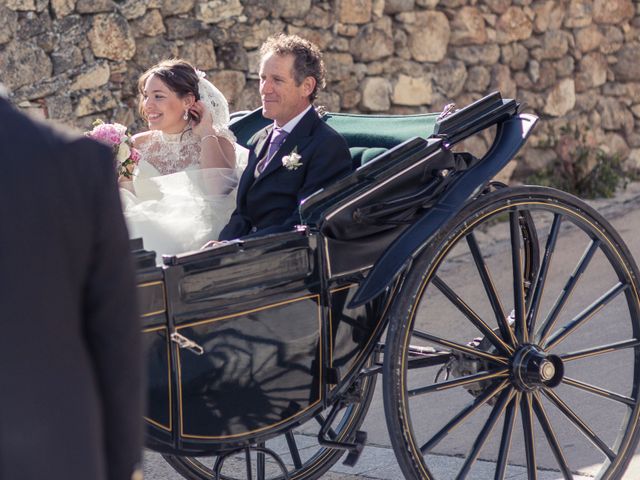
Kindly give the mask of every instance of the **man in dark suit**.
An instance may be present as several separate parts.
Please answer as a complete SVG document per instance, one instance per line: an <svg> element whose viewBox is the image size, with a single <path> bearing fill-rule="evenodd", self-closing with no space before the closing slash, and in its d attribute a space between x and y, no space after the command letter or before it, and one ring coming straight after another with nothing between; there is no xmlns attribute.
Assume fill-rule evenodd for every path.
<svg viewBox="0 0 640 480"><path fill-rule="evenodd" d="M302 199L350 172L352 168L348 147L343 137L321 120L312 105L319 88L324 86L324 67L319 49L310 42L294 35L281 35L267 39L261 49L260 80L260 90L264 117L275 120L273 124L257 133L249 143L250 150L248 164L241 178L238 188L236 209L220 234L220 240L228 240L248 235L252 236L289 230L300 221L298 205Z"/></svg>
<svg viewBox="0 0 640 480"><path fill-rule="evenodd" d="M59 480L128 480L142 477L137 466L141 460L143 400L141 336L135 302L135 285L128 245L128 238L118 195L112 152L109 148L84 137L72 138L35 123L16 110L4 99L0 98L0 275L0 386L0 480L33 480L45 478Z"/></svg>

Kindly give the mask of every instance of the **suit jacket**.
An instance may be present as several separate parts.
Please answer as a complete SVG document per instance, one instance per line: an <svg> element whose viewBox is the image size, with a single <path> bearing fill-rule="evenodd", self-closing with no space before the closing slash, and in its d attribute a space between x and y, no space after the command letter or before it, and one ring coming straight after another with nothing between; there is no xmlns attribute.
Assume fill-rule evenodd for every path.
<svg viewBox="0 0 640 480"><path fill-rule="evenodd" d="M135 283L129 252L128 237L119 199L111 149L86 138L70 138L33 122L0 98L0 288L0 386L0 480L66 479L71 480L128 480L141 457L143 401L141 336L135 301Z"/></svg>
<svg viewBox="0 0 640 480"><path fill-rule="evenodd" d="M261 158L267 154L273 124L258 132L249 142L250 153L247 166L239 182L236 208L227 224L219 235L219 240L227 240L249 235L260 235L289 230L301 221L298 212L298 205L301 200L352 171L352 163L347 144L343 137L324 122L312 107L303 117L286 138L283 144L259 177L255 180L254 173L257 164ZM300 157L301 166L295 169L287 169L282 163L283 156L290 154L295 148Z"/></svg>

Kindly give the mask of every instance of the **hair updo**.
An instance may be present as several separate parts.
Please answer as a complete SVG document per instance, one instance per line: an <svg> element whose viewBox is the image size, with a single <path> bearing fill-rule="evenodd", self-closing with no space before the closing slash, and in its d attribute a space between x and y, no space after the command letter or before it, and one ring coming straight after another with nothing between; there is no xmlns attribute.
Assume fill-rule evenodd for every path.
<svg viewBox="0 0 640 480"><path fill-rule="evenodd" d="M145 85L148 79L153 75L160 79L163 83L181 99L190 94L193 95L196 101L200 100L199 89L199 78L194 67L187 61L180 59L171 59L162 61L150 68L141 75L138 80L138 86L139 98L138 109L142 118L146 119L146 115L143 108L143 102Z"/></svg>

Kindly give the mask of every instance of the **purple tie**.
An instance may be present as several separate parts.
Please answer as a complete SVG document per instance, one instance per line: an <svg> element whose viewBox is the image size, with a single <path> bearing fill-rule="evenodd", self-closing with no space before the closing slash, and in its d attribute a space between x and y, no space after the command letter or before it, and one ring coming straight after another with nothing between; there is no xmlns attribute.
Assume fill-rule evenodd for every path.
<svg viewBox="0 0 640 480"><path fill-rule="evenodd" d="M269 162L284 142L288 134L288 132L280 128L274 128L271 138L268 150L267 156L262 159L258 164L256 168L256 173L261 174L267 166Z"/></svg>

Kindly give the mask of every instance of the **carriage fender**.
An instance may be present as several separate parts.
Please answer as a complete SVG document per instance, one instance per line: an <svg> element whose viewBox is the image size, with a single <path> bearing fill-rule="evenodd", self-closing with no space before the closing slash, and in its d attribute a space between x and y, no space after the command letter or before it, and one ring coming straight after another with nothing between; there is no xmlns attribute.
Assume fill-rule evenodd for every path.
<svg viewBox="0 0 640 480"><path fill-rule="evenodd" d="M466 202L476 194L479 188L483 188L517 153L527 139L538 119L534 114L519 114L497 125L495 140L490 149L480 161L460 175L443 194L439 201L386 248L360 286L348 306L354 308L372 300L382 292L410 263L428 244L435 234L460 211Z"/></svg>

